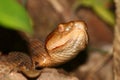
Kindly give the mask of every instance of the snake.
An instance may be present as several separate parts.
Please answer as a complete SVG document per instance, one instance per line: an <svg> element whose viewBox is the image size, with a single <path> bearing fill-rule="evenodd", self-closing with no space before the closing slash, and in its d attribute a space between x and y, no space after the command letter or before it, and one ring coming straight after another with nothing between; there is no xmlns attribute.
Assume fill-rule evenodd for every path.
<svg viewBox="0 0 120 80"><path fill-rule="evenodd" d="M78 21L71 21L64 23L59 24L47 37L45 41L43 42L36 38L32 38L28 40L28 44L30 52L30 54L28 55L22 52L18 52L18 51L11 52L7 55L0 55L0 76L4 76L11 73L13 71L21 72L27 76L30 77L35 77L39 75L40 75L40 70L37 70L36 67L44 68L45 67L53 67L58 66L65 63L74 58L79 54L79 52L83 50L87 46L88 42L88 38L87 27L84 21L76 20Z"/></svg>

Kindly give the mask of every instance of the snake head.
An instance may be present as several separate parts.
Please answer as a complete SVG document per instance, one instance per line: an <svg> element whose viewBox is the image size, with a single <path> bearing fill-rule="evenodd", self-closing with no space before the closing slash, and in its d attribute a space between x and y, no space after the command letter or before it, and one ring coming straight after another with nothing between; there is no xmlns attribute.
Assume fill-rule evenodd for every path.
<svg viewBox="0 0 120 80"><path fill-rule="evenodd" d="M79 40L78 44L79 43L81 43L81 45L87 44L88 42L87 28L85 23L82 21L71 21L71 22L60 24L58 26L48 37L46 41L46 47L48 51L52 51L53 50L61 47L65 45L67 44L65 43L71 43L69 42L77 41L78 38Z"/></svg>
<svg viewBox="0 0 120 80"><path fill-rule="evenodd" d="M87 28L84 22L82 21L71 21L71 22L60 24L58 26L48 37L46 41L46 49L49 54L51 58L51 62L53 62L49 65L51 66L55 65L55 66L66 62L74 58L79 52L85 48L87 43L88 43L88 39ZM50 63L49 61L48 63Z"/></svg>
<svg viewBox="0 0 120 80"><path fill-rule="evenodd" d="M88 42L87 28L84 22L82 21L71 21L71 22L60 24L59 24L57 28L49 34L47 38L44 46L41 45L40 41L36 40L38 41L35 40L31 42L32 55L32 59L34 63L38 63L35 65L38 67L50 67L57 66L66 62L72 59L82 50L86 47L86 45Z"/></svg>

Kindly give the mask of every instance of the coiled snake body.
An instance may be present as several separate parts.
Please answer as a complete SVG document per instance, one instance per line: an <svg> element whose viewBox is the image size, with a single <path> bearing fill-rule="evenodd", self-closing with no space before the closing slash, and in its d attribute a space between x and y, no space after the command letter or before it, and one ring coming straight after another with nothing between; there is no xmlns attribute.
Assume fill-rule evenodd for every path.
<svg viewBox="0 0 120 80"><path fill-rule="evenodd" d="M67 23L61 24L59 24L57 28L51 33L48 36L45 43L44 44L40 41L37 39L29 39L29 45L31 56L29 57L28 55L24 54L21 52L10 52L8 56L0 56L0 75L4 75L8 74L12 71L17 70L15 71L20 71L27 75L29 77L35 77L39 75L40 71L39 71L34 68L39 67L50 67L57 66L66 62L69 60L74 58L79 52L85 48L87 43L88 43L88 39L87 30L85 23L81 21L72 21Z"/></svg>

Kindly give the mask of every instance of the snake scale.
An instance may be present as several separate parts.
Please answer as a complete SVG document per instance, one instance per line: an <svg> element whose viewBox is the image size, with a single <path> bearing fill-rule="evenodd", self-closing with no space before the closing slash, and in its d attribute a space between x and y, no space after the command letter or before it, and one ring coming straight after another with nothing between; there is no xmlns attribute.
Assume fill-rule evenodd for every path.
<svg viewBox="0 0 120 80"><path fill-rule="evenodd" d="M37 68L35 67L52 67L57 66L66 62L72 59L77 56L78 53L85 48L88 42L88 39L87 28L84 22L82 21L69 21L71 22L60 24L59 24L57 28L50 33L46 39L45 43L44 43L37 39L29 39L28 44L29 42L30 56L27 55L21 52L10 52L7 56L1 55L0 56L0 76L3 76L8 74L13 71L18 71L23 73L29 77L35 77L39 75L40 73L40 71L35 69Z"/></svg>

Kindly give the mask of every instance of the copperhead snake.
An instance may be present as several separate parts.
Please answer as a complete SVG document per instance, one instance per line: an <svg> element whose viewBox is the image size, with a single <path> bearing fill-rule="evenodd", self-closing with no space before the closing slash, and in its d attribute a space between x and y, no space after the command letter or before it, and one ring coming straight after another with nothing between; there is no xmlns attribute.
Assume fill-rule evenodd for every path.
<svg viewBox="0 0 120 80"><path fill-rule="evenodd" d="M29 39L28 43L29 43L30 52L30 56L27 55L21 52L11 52L6 56L0 56L0 75L6 75L13 71L18 71L22 72L29 77L35 77L39 75L40 73L40 71L35 69L37 68L35 67L52 67L57 66L66 62L72 59L77 56L78 53L85 48L88 42L88 39L87 28L84 22L82 21L71 21L71 22L60 24L59 24L57 28L50 33L46 39L45 43L44 43L37 39Z"/></svg>

